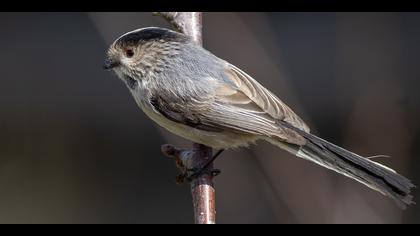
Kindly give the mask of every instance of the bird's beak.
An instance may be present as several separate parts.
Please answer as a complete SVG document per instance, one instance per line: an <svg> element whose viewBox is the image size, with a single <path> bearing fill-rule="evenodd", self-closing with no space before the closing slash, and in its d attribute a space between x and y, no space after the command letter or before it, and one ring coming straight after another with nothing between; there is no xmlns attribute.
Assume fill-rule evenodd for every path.
<svg viewBox="0 0 420 236"><path fill-rule="evenodd" d="M107 58L104 63L103 65L103 69L108 70L112 69L120 64L119 63L119 62L116 61L112 59L108 58Z"/></svg>

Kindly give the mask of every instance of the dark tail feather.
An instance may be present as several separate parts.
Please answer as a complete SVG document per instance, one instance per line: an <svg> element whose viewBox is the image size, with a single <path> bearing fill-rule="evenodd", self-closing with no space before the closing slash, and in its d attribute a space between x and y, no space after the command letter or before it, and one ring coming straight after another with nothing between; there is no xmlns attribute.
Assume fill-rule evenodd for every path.
<svg viewBox="0 0 420 236"><path fill-rule="evenodd" d="M394 199L401 208L405 209L407 205L414 203L410 194L411 188L415 187L410 180L400 175L393 170L387 167L351 152L324 140L312 134L308 133L282 121L281 125L293 130L302 136L307 140L307 143L299 149L297 155L305 159L310 160L335 171L354 179L379 192Z"/></svg>

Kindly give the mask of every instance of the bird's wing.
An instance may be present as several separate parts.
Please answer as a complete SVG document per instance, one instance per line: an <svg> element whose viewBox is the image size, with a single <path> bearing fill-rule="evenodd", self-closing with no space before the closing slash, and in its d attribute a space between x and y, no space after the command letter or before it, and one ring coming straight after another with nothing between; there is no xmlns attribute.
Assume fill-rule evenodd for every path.
<svg viewBox="0 0 420 236"><path fill-rule="evenodd" d="M274 136L285 142L301 145L305 143L304 138L295 132L280 125L278 121L284 121L299 129L309 132L308 126L286 105L276 96L243 71L227 62L226 67L227 80L231 83L219 83L215 91L215 98L209 109L208 115L204 113L205 117L213 120L217 120L217 124L234 129L269 136Z"/></svg>
<svg viewBox="0 0 420 236"><path fill-rule="evenodd" d="M248 75L232 65L227 64L226 69L228 82L220 80L215 86L214 93L210 96L203 96L199 98L192 98L188 101L173 101L174 98L163 94L155 94L150 100L153 107L157 111L170 120L202 130L214 132L222 132L226 130L251 134L274 137L286 142L301 145L305 143L305 139L295 132L279 125L279 121L283 120L294 126L309 133L309 129L303 121L288 107L283 103L273 94Z"/></svg>
<svg viewBox="0 0 420 236"><path fill-rule="evenodd" d="M305 131L306 133L310 131L309 127L305 124L303 120L298 116L285 104L275 95L267 89L260 84L250 76L238 68L230 64L227 64L227 73L230 80L232 80L237 87L238 88L237 93L244 93L249 100L248 103L255 103L261 110L268 114L272 117L277 120L283 120L297 128ZM235 104L235 96L229 96L229 102Z"/></svg>

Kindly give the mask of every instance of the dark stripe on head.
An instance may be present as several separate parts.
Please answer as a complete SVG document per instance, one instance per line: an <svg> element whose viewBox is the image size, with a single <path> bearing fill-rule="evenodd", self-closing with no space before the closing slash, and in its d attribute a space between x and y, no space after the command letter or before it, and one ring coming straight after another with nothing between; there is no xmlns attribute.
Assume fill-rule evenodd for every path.
<svg viewBox="0 0 420 236"><path fill-rule="evenodd" d="M146 42L149 41L155 41L159 40L172 41L184 42L188 40L188 38L183 34L163 28L151 27L147 28L145 28L133 31L126 34L117 39L117 44L132 45L136 45L140 43L142 41Z"/></svg>

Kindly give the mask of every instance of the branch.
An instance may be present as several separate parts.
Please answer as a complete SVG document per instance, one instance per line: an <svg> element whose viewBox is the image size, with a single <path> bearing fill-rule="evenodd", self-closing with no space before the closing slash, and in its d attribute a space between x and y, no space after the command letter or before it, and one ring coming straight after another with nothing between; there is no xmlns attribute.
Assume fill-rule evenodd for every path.
<svg viewBox="0 0 420 236"><path fill-rule="evenodd" d="M213 174L211 174L216 172L213 168L213 164L209 164L205 171L204 171L190 181L194 211L195 223L200 224L215 224L216 211L215 208L215 190L213 182ZM178 168L181 170L182 174L177 177L177 182L182 183L186 177L190 176L190 170L198 170L204 166L212 156L212 148L194 142L192 150L186 150L177 148L169 144L162 145L162 152L166 155L175 159ZM165 18L168 22L172 24L176 30L192 38L197 44L202 45L202 13L198 12L158 12L157 14Z"/></svg>
<svg viewBox="0 0 420 236"><path fill-rule="evenodd" d="M157 12L156 14L160 15L168 21L178 31L190 37L195 42L202 45L202 12Z"/></svg>

